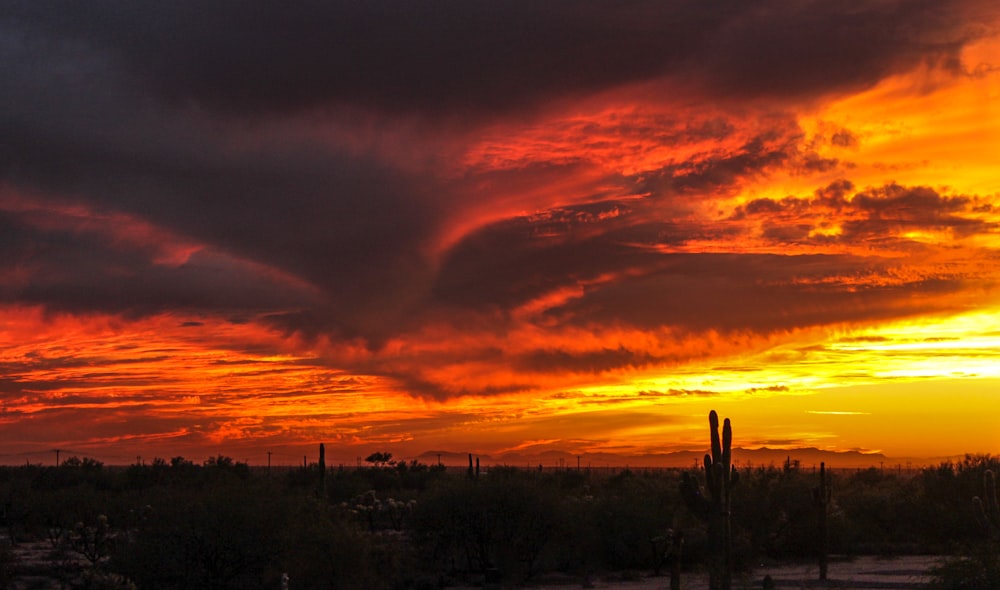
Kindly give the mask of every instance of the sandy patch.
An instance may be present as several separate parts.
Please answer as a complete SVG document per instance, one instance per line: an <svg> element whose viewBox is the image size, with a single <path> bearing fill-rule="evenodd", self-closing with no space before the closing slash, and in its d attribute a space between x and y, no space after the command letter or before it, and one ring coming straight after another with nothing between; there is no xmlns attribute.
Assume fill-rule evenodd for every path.
<svg viewBox="0 0 1000 590"><path fill-rule="evenodd" d="M937 556L904 556L895 558L860 557L850 560L834 560L829 564L828 579L824 584L818 580L818 567L815 563L761 567L749 574L735 576L733 582L734 590L761 590L764 576L770 575L778 589L793 589L826 588L837 590L917 590L930 581L929 570L940 562L941 558ZM620 590L670 590L669 577L644 577L635 581L625 581L610 579L594 579L588 586L595 589ZM681 590L708 590L707 574L687 573L681 579ZM536 590L562 590L587 587L581 581L571 582L563 580L553 584L544 583L530 586Z"/></svg>

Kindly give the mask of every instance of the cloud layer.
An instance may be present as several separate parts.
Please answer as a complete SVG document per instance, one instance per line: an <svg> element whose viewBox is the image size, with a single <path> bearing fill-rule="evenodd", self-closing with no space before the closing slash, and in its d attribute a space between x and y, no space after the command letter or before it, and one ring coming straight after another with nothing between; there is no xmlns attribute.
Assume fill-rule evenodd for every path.
<svg viewBox="0 0 1000 590"><path fill-rule="evenodd" d="M614 2L306 2L293 11L274 2L177 2L139 7L113 2L10 2L0 9L0 259L0 304L12 323L3 331L0 387L9 424L17 412L78 411L130 399L129 426L105 432L81 416L79 439L209 431L245 438L277 436L293 442L316 434L280 418L272 425L241 423L231 410L202 405L197 428L157 404L207 395L171 358L232 354L245 380L224 395L269 405L260 388L278 388L292 408L281 416L334 415L347 410L308 410L313 399L375 411L375 399L443 403L462 416L473 399L533 398L636 383L635 391L713 391L688 384L639 384L646 377L773 350L803 338L934 314L953 314L987 307L996 277L997 191L964 180L961 165L932 157L886 162L877 156L886 144L917 152L926 118L897 107L898 121L836 106L860 96L884 107L926 97L975 96L996 87L996 6L982 0L826 2ZM157 333L166 352L135 353L149 371L134 375L126 352L95 351L104 335ZM464 418L435 418L422 436L447 438ZM47 329L78 321L82 340L71 344ZM375 432L337 431L344 441L383 440ZM982 141L954 120L955 141ZM78 373L79 357L90 358L94 371ZM24 346L27 331L51 335ZM782 386L751 382L744 390Z"/></svg>

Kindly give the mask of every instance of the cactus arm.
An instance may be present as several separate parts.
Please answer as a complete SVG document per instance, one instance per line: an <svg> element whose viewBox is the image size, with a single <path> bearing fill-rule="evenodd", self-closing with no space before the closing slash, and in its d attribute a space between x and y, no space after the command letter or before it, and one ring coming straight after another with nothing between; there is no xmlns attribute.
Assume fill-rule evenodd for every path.
<svg viewBox="0 0 1000 590"><path fill-rule="evenodd" d="M720 460L722 455L722 448L719 436L719 421L717 413L713 410L710 413L709 417L711 436L711 458L714 463Z"/></svg>
<svg viewBox="0 0 1000 590"><path fill-rule="evenodd" d="M731 457L732 429L730 420L727 417L724 422L722 438L722 462L728 470L728 466L731 465Z"/></svg>

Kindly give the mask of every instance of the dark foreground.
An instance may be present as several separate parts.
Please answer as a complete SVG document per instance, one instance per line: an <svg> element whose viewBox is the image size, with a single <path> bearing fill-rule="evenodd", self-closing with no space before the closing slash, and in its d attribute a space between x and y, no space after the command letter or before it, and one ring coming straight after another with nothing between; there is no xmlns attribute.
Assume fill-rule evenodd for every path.
<svg viewBox="0 0 1000 590"><path fill-rule="evenodd" d="M689 513L678 490L683 470L627 470L533 469L492 466L465 470L391 461L387 454L367 467L326 467L316 463L293 469L263 471L219 456L199 465L180 458L118 468L73 458L56 467L0 467L0 588L73 588L85 590L279 590L285 574L291 590L327 589L404 590L481 587L488 571L501 588L595 588L668 589L670 568L679 566L684 590L702 590L711 549L703 523ZM976 455L961 462L912 471L872 469L834 471L826 544L831 556L828 584L818 583L817 474L811 465L744 466L732 500L734 588L762 589L764 576L770 575L774 588L915 589L935 580L936 557L907 557L939 555L953 566L951 582L983 574L981 585L942 584L936 588L1000 590L998 542L985 537L973 510L972 496L983 495L985 471L1000 467L996 458ZM678 530L684 534L679 556L666 543Z"/></svg>

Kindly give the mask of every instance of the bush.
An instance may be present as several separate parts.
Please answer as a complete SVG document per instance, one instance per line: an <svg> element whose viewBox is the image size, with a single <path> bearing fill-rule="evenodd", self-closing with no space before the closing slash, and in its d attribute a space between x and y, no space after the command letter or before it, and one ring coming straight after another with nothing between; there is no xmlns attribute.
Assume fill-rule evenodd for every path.
<svg viewBox="0 0 1000 590"><path fill-rule="evenodd" d="M306 496L301 498L297 505L290 507L287 523L282 528L279 541L283 547L279 562L281 571L288 574L292 587L301 590L340 588L347 590L387 587L389 578L394 577L396 568L382 566L381 571L376 565L371 539L345 511L330 506L314 498Z"/></svg>
<svg viewBox="0 0 1000 590"><path fill-rule="evenodd" d="M953 557L937 568L932 571L933 579L930 587L934 590L995 590L1000 588L1000 547L995 541L974 546L967 547L961 556Z"/></svg>
<svg viewBox="0 0 1000 590"><path fill-rule="evenodd" d="M151 506L147 517L135 535L135 540L116 554L113 566L145 589L203 588L234 589L274 588L278 586L278 574L271 567L279 550L278 532L282 521L281 505L244 485L217 485L206 489L197 494L165 496Z"/></svg>
<svg viewBox="0 0 1000 590"><path fill-rule="evenodd" d="M497 568L510 580L522 581L537 573L546 550L557 528L558 501L553 489L530 474L509 470L492 472L480 480L455 480L429 490L418 502L413 515L414 540L423 547L425 558L442 571L463 569L468 573L484 574L488 569Z"/></svg>

